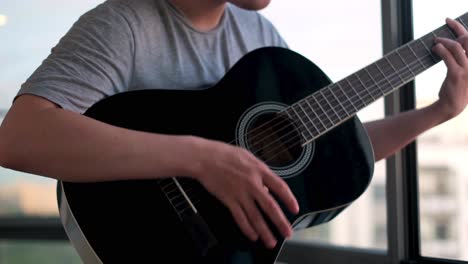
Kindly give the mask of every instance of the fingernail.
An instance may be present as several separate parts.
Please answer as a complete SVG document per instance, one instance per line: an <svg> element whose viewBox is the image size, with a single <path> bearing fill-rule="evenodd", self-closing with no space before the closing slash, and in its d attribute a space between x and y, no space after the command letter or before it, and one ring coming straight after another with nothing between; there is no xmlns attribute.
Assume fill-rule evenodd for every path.
<svg viewBox="0 0 468 264"><path fill-rule="evenodd" d="M269 246L270 248L274 248L276 245L277 241L276 240L272 240L274 241L271 241Z"/></svg>

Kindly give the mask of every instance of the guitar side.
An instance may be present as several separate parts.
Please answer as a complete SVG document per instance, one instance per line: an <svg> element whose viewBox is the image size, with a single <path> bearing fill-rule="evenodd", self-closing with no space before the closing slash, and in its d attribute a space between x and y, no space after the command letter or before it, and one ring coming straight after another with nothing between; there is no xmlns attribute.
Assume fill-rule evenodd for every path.
<svg viewBox="0 0 468 264"><path fill-rule="evenodd" d="M200 194L195 205L207 229L194 237L187 230L187 220L176 210L161 185L155 180L124 181L88 183L59 182L59 200L61 217L68 235L82 258L92 258L92 254L103 263L123 262L155 262L159 260L170 259L176 263L274 263L285 241L273 227L279 242L276 248L271 250L264 248L262 242L249 242L241 233L227 209L206 191ZM93 105L84 115L114 125L140 131L181 135L189 134L227 142L244 137L257 116L273 113L311 94L330 83L329 78L314 64L298 54L282 48L262 48L246 55L213 87L199 91L146 90L130 91L109 97ZM374 162L372 148L364 128L357 117L352 117L324 135L291 154L292 158L277 159L276 163L269 164L284 178L299 202L300 212L296 215L290 214L280 202L280 205L296 230L310 227L330 221L363 193L371 180ZM196 244L207 239L207 232L214 237L212 246L202 254ZM202 188L199 184L180 176L181 183ZM235 143L249 147L251 142L247 139ZM291 127L297 128L296 124L291 123Z"/></svg>

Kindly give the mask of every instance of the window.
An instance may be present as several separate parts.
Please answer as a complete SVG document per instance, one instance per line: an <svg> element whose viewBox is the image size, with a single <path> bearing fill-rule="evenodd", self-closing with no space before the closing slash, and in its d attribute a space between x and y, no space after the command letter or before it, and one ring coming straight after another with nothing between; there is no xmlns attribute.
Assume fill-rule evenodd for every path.
<svg viewBox="0 0 468 264"><path fill-rule="evenodd" d="M94 0L63 2L51 1L41 2L26 0L15 1L5 0L2 4L2 9L0 13L0 36L2 43L0 54L4 66L0 72L0 123L11 105L12 101L20 86L32 73L49 53L51 49L72 25L82 13L103 1ZM10 170L0 168L0 212L0 216L58 216L55 193L55 185L56 181Z"/></svg>
<svg viewBox="0 0 468 264"><path fill-rule="evenodd" d="M338 0L328 1L317 1L304 0L295 2L283 1L273 1L262 13L272 21L292 49L300 53L313 62L325 72L333 82L337 81L355 72L382 57L381 5L379 1L368 0L359 2ZM292 240L297 241L312 241L335 245L379 249L386 249L387 245L386 232L385 161L380 161L376 165L372 181L365 193L333 220L329 223L313 227L296 233ZM379 99L373 104L362 110L358 115L362 122L380 118L384 116L383 100ZM375 197L377 191L379 196Z"/></svg>
<svg viewBox="0 0 468 264"><path fill-rule="evenodd" d="M45 57L49 54L51 49L78 18L83 13L103 0L60 1L3 0L0 5L0 38L3 42L0 46L0 56L3 68L0 72L0 122L2 122L7 111L11 106L12 100L21 85L40 64ZM20 219L27 225L34 225L50 218L58 218L58 213L55 192L56 181L47 178L5 169L0 167L0 225ZM9 240L0 242L0 263L79 263L79 259L74 250L67 241L56 242L36 241L21 241ZM58 224L56 230L61 230ZM0 232L0 236L6 234Z"/></svg>
<svg viewBox="0 0 468 264"><path fill-rule="evenodd" d="M468 111L465 110L462 114L421 136L418 141L419 206L421 255L425 256L461 260L468 260L468 211L465 206L468 201L468 193L465 187L468 182L468 173L466 169L466 163L468 156ZM414 34L416 38L444 24L446 17L456 18L468 11L466 1L462 0L435 1L421 0L413 0L414 22ZM446 69L444 63L440 62L416 78L416 91L417 107L421 107L429 104L437 99L439 89L445 77Z"/></svg>

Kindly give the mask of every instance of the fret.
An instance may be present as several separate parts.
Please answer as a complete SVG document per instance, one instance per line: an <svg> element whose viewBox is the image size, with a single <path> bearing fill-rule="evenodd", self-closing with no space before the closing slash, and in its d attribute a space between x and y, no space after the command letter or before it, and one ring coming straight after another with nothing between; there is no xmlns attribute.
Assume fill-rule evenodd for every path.
<svg viewBox="0 0 468 264"><path fill-rule="evenodd" d="M397 49L395 52L400 58L405 65L407 69L408 69L412 76L413 77L415 77L415 74L414 73L409 66L405 61L404 59L398 51Z"/></svg>
<svg viewBox="0 0 468 264"><path fill-rule="evenodd" d="M457 39L457 37L454 33L450 27L446 26L447 31L448 31L453 38L453 39Z"/></svg>
<svg viewBox="0 0 468 264"><path fill-rule="evenodd" d="M296 118L289 113L289 111L286 111L286 112L288 116L292 121L296 121L296 122L293 123L296 123L297 127L301 128L301 123L303 127L305 125L297 112L294 108L294 105L288 108L291 109L296 117ZM303 131L300 131L302 136L306 141L307 139L307 137L305 136ZM297 123L297 119L298 121L299 119L299 123Z"/></svg>
<svg viewBox="0 0 468 264"><path fill-rule="evenodd" d="M364 101L356 90L353 86L351 82L350 82L348 78L345 78L345 79L350 86L353 91L354 91L357 96L357 97L363 104L363 106L367 106L366 102ZM361 107L357 106L359 107L357 108L363 108Z"/></svg>
<svg viewBox="0 0 468 264"><path fill-rule="evenodd" d="M294 121L294 120L293 116L289 113L289 110L292 110L289 108L293 108L291 107L290 107L286 109L285 112L287 115L289 119Z"/></svg>
<svg viewBox="0 0 468 264"><path fill-rule="evenodd" d="M410 44L406 45L400 49L400 53L405 62L409 67L410 68L413 75L414 76L416 76L420 70L418 65L417 65L419 61L416 55L412 52L410 48Z"/></svg>
<svg viewBox="0 0 468 264"><path fill-rule="evenodd" d="M449 30L447 26L443 27L442 27L434 31L433 32L434 35L438 37L447 38L452 39L453 37L453 33Z"/></svg>
<svg viewBox="0 0 468 264"><path fill-rule="evenodd" d="M305 108L303 108L302 104L301 106L301 102L300 100L299 105L306 115L312 125L315 129L318 135L319 133L320 135L320 131L316 125L315 126L315 121L313 120L312 119L308 113L307 115L307 112ZM307 104L307 100L305 100L306 102ZM313 111L312 108L311 110Z"/></svg>
<svg viewBox="0 0 468 264"><path fill-rule="evenodd" d="M383 76L386 82L389 84L390 90L393 90L394 86L392 84L388 79L385 73L381 68L382 67L379 67L378 63L375 63L376 66L379 71Z"/></svg>
<svg viewBox="0 0 468 264"><path fill-rule="evenodd" d="M316 97L314 96L311 97L315 100L315 101L321 110L327 118L329 120L331 125L330 126L327 127L326 125L326 128L331 127L332 124L333 125L334 122L333 121L327 114L320 104Z"/></svg>
<svg viewBox="0 0 468 264"><path fill-rule="evenodd" d="M367 74L368 74L371 79L375 84L378 90L379 89L382 94L385 94L385 90L382 90L382 88L380 88L379 82L375 80L374 76L366 69ZM384 72L380 70L379 64L378 66L377 63L374 63L377 68L378 72L379 70L380 72L387 82L388 83L390 84L390 87L391 89L392 85L387 79Z"/></svg>
<svg viewBox="0 0 468 264"><path fill-rule="evenodd" d="M327 104L331 106L333 108L332 110L338 117L339 120L342 114L343 114L343 110L338 107L339 105L338 101L337 101L333 95L330 95L330 89L329 87L325 87L321 89L320 92L327 102ZM327 92L328 90L328 94Z"/></svg>
<svg viewBox="0 0 468 264"><path fill-rule="evenodd" d="M427 34L422 38L420 38L420 41L424 43L428 50L431 50L431 47L433 47L435 43L434 37L435 39L435 37L433 32L431 32Z"/></svg>
<svg viewBox="0 0 468 264"><path fill-rule="evenodd" d="M426 52L429 53L431 61L431 64L435 64L433 63L438 62L438 60L434 55L433 53L426 44L423 40L423 38L420 38L418 42L419 43L420 43ZM429 58L428 56L427 58Z"/></svg>
<svg viewBox="0 0 468 264"><path fill-rule="evenodd" d="M372 66L372 64L355 73L359 81L360 79L360 83L364 85L364 87L369 95L371 99L370 100L372 101L381 96L381 92L379 92L379 89L375 89L374 86L374 82L372 81L372 77L369 77L367 73L367 72L371 73L367 70Z"/></svg>
<svg viewBox="0 0 468 264"><path fill-rule="evenodd" d="M433 55L432 56L432 52L428 52L428 51L423 41L418 41L414 43L413 48L413 49L417 55L420 59L420 62L424 65L425 69L427 69L434 65L437 61Z"/></svg>
<svg viewBox="0 0 468 264"><path fill-rule="evenodd" d="M466 29L468 29L468 27L461 18L461 17L457 19L465 28Z"/></svg>
<svg viewBox="0 0 468 264"><path fill-rule="evenodd" d="M347 100L348 100L349 104L344 104L346 105L350 105L354 108L349 110L351 111L345 111L349 113L357 112L358 110L349 97L343 89L343 88L340 83L341 82L337 82L336 85L338 87L338 91L341 91Z"/></svg>
<svg viewBox="0 0 468 264"><path fill-rule="evenodd" d="M349 114L339 99L334 93L332 89L331 91L331 87L328 87L322 90L324 90L324 94L327 90L332 96L332 98L334 98L336 102L340 105L343 110L343 113L344 111L346 117L350 115ZM335 103L334 105L336 105Z"/></svg>
<svg viewBox="0 0 468 264"><path fill-rule="evenodd" d="M355 74L357 73L353 74L358 80L361 84L364 90L364 91L368 93L372 99L373 102L375 99L368 89L367 89L365 84L357 74Z"/></svg>
<svg viewBox="0 0 468 264"><path fill-rule="evenodd" d="M411 51L418 61L423 67L423 69L426 69L426 67L422 62L420 58L416 53L411 46L412 45L408 45L409 50Z"/></svg>
<svg viewBox="0 0 468 264"><path fill-rule="evenodd" d="M313 122L308 115L304 108L302 107L300 101L298 104L300 108L307 118L308 119L309 119L312 124ZM311 134L311 138L315 138L314 133L312 133L308 127L309 127L306 123L301 120L301 121L304 125L309 134L310 136ZM293 107L292 106L294 112L295 110L293 105Z"/></svg>
<svg viewBox="0 0 468 264"><path fill-rule="evenodd" d="M289 109L292 109L294 114L298 115L297 114L297 113L294 109L292 105L287 111L286 109L286 113L291 120L299 127L300 127L300 124L296 123L298 122L294 122L298 119L294 118L291 114L290 116ZM301 130L301 134L304 139L307 140L307 138ZM298 118L301 122L302 122L300 118Z"/></svg>
<svg viewBox="0 0 468 264"><path fill-rule="evenodd" d="M325 101L332 110L332 114L333 112L336 116L339 122L340 119L341 121L339 114L335 111L334 107L329 101L323 93L322 93L324 89L322 89L317 93L323 97ZM333 123L335 123L334 121Z"/></svg>
<svg viewBox="0 0 468 264"><path fill-rule="evenodd" d="M378 62L380 69L383 73L383 74L391 85L391 89L387 90L386 88L385 92L387 93L392 91L397 87L404 83L404 79L401 75L401 72L405 70L404 64L402 68L398 68L394 65L390 59L391 56L385 56L386 59Z"/></svg>
<svg viewBox="0 0 468 264"><path fill-rule="evenodd" d="M315 111L308 101L308 99L306 100L305 101L310 108L312 112L317 118L322 126L323 126L324 130L323 130L324 132L327 128L327 127L321 119L320 117ZM321 133L323 131L321 130L317 130ZM312 95L311 97L313 97ZM315 122L314 123L315 125Z"/></svg>
<svg viewBox="0 0 468 264"><path fill-rule="evenodd" d="M355 107L352 101L349 97L345 92L340 84L340 82L337 82L336 84L339 89L340 89L347 99L352 107L355 109L353 110L357 112L358 110L359 109Z"/></svg>
<svg viewBox="0 0 468 264"><path fill-rule="evenodd" d="M392 63L392 64L397 70L399 74L399 78L403 80L403 83L405 83L413 77L411 73L407 70L408 66L401 56L395 51L396 52L393 52L388 55L389 59Z"/></svg>
<svg viewBox="0 0 468 264"><path fill-rule="evenodd" d="M434 36L441 37L448 37L446 33L447 33L445 29L443 28L445 27L440 27L442 28L439 28L433 31Z"/></svg>
<svg viewBox="0 0 468 264"><path fill-rule="evenodd" d="M388 58L388 56L385 56L385 59L389 65L390 65L392 69L399 79L400 79L401 83L405 83L405 81L401 76L397 69L396 69Z"/></svg>

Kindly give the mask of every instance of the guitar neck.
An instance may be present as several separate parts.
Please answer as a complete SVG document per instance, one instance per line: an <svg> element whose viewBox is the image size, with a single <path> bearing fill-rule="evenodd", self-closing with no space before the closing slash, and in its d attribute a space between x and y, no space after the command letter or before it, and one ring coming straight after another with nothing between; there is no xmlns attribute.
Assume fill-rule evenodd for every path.
<svg viewBox="0 0 468 264"><path fill-rule="evenodd" d="M433 31L394 50L375 62L346 77L339 81L321 89L313 94L297 102L283 111L298 124L301 130L305 144L319 137L356 114L360 110L377 100L395 91L412 80L419 74L441 61L431 50L434 44L434 37L441 37L453 39L457 38L455 34L446 24ZM468 12L457 19L464 27L468 29Z"/></svg>

